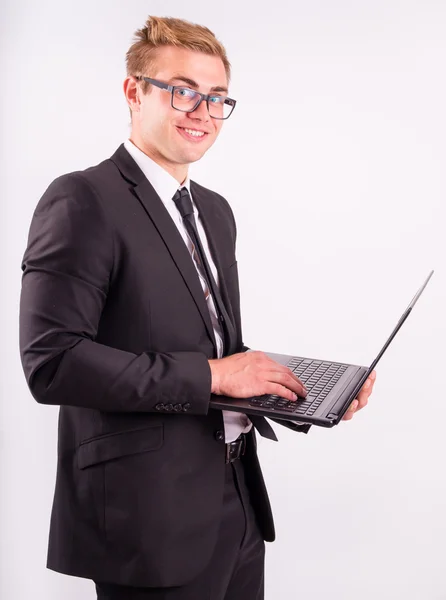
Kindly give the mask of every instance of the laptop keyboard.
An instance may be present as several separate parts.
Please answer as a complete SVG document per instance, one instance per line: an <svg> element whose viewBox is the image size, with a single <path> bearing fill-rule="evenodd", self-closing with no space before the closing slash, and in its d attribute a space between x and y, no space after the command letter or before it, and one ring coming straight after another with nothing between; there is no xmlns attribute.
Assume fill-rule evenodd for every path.
<svg viewBox="0 0 446 600"><path fill-rule="evenodd" d="M317 360L294 357L287 365L293 372L304 384L308 391L307 397L301 400L294 401L289 401L277 395L264 395L255 397L250 399L250 405L275 410L277 409L295 413L301 415L313 415L317 409L324 400L347 369L349 365L340 363L335 363Z"/></svg>

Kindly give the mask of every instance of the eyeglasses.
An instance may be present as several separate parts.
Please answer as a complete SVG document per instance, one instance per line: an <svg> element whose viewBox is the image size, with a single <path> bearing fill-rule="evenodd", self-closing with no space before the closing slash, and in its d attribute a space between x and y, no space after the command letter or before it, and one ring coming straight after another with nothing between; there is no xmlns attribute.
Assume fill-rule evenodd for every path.
<svg viewBox="0 0 446 600"><path fill-rule="evenodd" d="M212 118L217 119L224 120L229 118L235 108L236 100L230 98L216 93L207 95L183 86L176 86L167 84L158 80L143 76L134 76L138 80L143 80L171 93L171 106L175 109L184 112L192 112L198 108L202 101L206 101L209 114Z"/></svg>

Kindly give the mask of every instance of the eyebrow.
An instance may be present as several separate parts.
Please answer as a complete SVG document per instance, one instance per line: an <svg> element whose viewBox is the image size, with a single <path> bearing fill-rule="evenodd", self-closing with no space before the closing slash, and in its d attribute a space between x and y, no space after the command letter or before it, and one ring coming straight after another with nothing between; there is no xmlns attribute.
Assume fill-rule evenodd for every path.
<svg viewBox="0 0 446 600"><path fill-rule="evenodd" d="M187 84L191 87L196 88L198 91L199 85L199 84L193 80L183 75L178 74L173 76L168 80L170 81L174 80L178 80L183 82ZM224 86L215 86L210 89L211 92L223 92L227 93L228 92L228 88Z"/></svg>

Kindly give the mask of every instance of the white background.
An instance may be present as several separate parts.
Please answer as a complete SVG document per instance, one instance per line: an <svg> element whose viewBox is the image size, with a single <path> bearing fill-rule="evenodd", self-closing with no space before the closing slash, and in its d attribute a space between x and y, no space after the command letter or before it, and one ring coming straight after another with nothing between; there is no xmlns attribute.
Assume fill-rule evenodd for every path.
<svg viewBox="0 0 446 600"><path fill-rule="evenodd" d="M442 0L341 0L253 2L116 1L6 1L1 6L1 255L0 590L1 600L93 600L93 583L56 574L45 569L48 527L55 479L57 408L37 405L31 397L22 372L18 348L18 309L22 259L33 209L51 180L63 173L88 167L111 155L129 133L129 116L122 89L125 51L149 14L176 16L209 26L225 44L234 69L230 94L239 101L214 148L190 170L193 179L224 194L233 207L238 222L238 255L245 343L252 348L369 364L431 268L437 271L410 317L381 362L371 404L351 421L330 430L312 429L309 435L296 434L275 425L281 443L261 440L259 450L276 518L277 542L267 545L266 600L441 600L446 599L445 387L444 383L446 282L444 263L446 128L446 3Z"/></svg>

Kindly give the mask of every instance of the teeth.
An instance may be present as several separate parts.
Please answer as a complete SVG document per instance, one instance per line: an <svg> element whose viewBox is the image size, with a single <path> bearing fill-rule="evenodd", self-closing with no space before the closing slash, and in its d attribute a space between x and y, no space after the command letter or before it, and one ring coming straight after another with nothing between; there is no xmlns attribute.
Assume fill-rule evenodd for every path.
<svg viewBox="0 0 446 600"><path fill-rule="evenodd" d="M202 137L204 134L204 132L202 132L194 130L184 128L185 131L191 135L195 136L196 137Z"/></svg>

